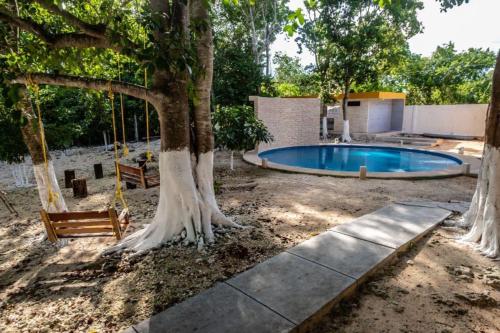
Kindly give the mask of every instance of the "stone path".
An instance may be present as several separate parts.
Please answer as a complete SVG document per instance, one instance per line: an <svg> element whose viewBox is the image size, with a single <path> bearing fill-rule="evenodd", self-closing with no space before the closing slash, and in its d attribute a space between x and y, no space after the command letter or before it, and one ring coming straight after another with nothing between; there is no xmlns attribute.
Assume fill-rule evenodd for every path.
<svg viewBox="0 0 500 333"><path fill-rule="evenodd" d="M375 271L414 241L420 238L450 215L457 205L425 201L425 202L405 202L393 204L331 229L296 246L248 270L150 318L128 329L123 333L196 332L211 333L236 332L240 333L255 332L289 332L298 328L303 328L328 311L342 299L351 293Z"/></svg>

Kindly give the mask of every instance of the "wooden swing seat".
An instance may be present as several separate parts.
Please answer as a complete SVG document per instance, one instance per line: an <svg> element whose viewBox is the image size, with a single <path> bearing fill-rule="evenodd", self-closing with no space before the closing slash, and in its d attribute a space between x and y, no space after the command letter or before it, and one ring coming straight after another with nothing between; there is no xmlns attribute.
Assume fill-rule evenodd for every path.
<svg viewBox="0 0 500 333"><path fill-rule="evenodd" d="M116 163L120 173L120 177L123 181L137 185L141 186L146 189L153 187L160 186L160 179L159 175L145 175L144 169L140 167L135 167L122 164Z"/></svg>
<svg viewBox="0 0 500 333"><path fill-rule="evenodd" d="M129 214L128 209L124 209L119 216L114 208L102 211L67 212L57 213L49 213L43 209L40 211L41 217L47 231L49 241L55 243L60 238L93 237L107 237L114 236L118 241L122 238L129 224Z"/></svg>

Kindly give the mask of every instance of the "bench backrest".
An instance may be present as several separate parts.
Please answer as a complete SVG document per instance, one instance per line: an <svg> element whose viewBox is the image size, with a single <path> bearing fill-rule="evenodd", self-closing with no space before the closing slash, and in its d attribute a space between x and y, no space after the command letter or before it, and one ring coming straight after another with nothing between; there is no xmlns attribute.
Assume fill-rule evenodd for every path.
<svg viewBox="0 0 500 333"><path fill-rule="evenodd" d="M50 241L54 242L61 237L68 237L68 235L97 234L96 233L112 234L115 235L117 239L121 239L121 231L116 210L112 208L105 211L72 212L50 213L42 209L41 214L42 220L47 230L47 234Z"/></svg>
<svg viewBox="0 0 500 333"><path fill-rule="evenodd" d="M142 168L138 167L129 166L118 163L116 163L122 179L125 181L130 181L135 182L141 184L145 187L146 187L146 183L144 174L144 170Z"/></svg>

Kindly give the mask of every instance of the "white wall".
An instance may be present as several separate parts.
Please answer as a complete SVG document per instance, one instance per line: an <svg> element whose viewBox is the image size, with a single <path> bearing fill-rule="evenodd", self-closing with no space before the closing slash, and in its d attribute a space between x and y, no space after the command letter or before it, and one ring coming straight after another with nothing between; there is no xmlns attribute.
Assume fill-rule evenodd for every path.
<svg viewBox="0 0 500 333"><path fill-rule="evenodd" d="M365 99L351 99L348 101L360 101L360 106L347 106L347 119L349 120L350 130L351 133L365 133L367 130L368 110L369 100ZM342 111L340 108L340 111L334 115L334 132L341 133L343 129L343 118ZM342 101L339 101L341 106Z"/></svg>
<svg viewBox="0 0 500 333"><path fill-rule="evenodd" d="M405 106L402 132L414 134L422 134L424 133L431 134L456 135L482 137L485 131L485 123L487 108L487 104L461 104L457 105L421 105Z"/></svg>
<svg viewBox="0 0 500 333"><path fill-rule="evenodd" d="M370 100L368 112L368 133L376 133L391 131L392 102L392 100Z"/></svg>
<svg viewBox="0 0 500 333"><path fill-rule="evenodd" d="M315 144L319 142L320 138L320 122L321 106L319 98L276 98L251 96L249 100L254 102L254 107L258 118L262 120L275 139L272 143L259 145L258 150L260 151L272 148L296 145Z"/></svg>
<svg viewBox="0 0 500 333"><path fill-rule="evenodd" d="M392 100L392 104L391 125L391 131L401 131L402 129L404 112L405 104L405 100L403 99L399 99L397 100Z"/></svg>

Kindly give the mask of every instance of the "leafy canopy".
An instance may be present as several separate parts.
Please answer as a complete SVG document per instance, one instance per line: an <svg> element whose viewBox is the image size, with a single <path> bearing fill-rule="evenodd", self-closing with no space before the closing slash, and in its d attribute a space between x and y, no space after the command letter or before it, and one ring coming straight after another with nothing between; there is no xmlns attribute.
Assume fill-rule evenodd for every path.
<svg viewBox="0 0 500 333"><path fill-rule="evenodd" d="M455 50L454 44L450 42L437 48L430 57L424 57L420 55L408 53L399 65L393 67L389 73L381 74L379 81L375 84L360 85L355 88L359 89L403 91L407 94L407 104L450 104L473 103L487 103L490 97L492 74L495 61L495 53L487 49L473 48L460 52Z"/></svg>
<svg viewBox="0 0 500 333"><path fill-rule="evenodd" d="M281 52L277 52L273 60L275 67L275 74L272 83L277 96L285 97L296 96L319 95L319 79L317 73L314 72L310 66L305 68L300 63L300 59L297 57L291 57Z"/></svg>
<svg viewBox="0 0 500 333"><path fill-rule="evenodd" d="M305 4L308 12L308 18L304 26L299 29L300 36L298 42L315 54L318 72L320 73L323 89L334 90L340 89L347 90L352 85L376 80L377 74L383 70L389 68L400 59L405 49L407 39L420 32L421 26L416 17L416 11L422 8L422 3L418 0L398 0L384 1L362 0L307 0Z"/></svg>

